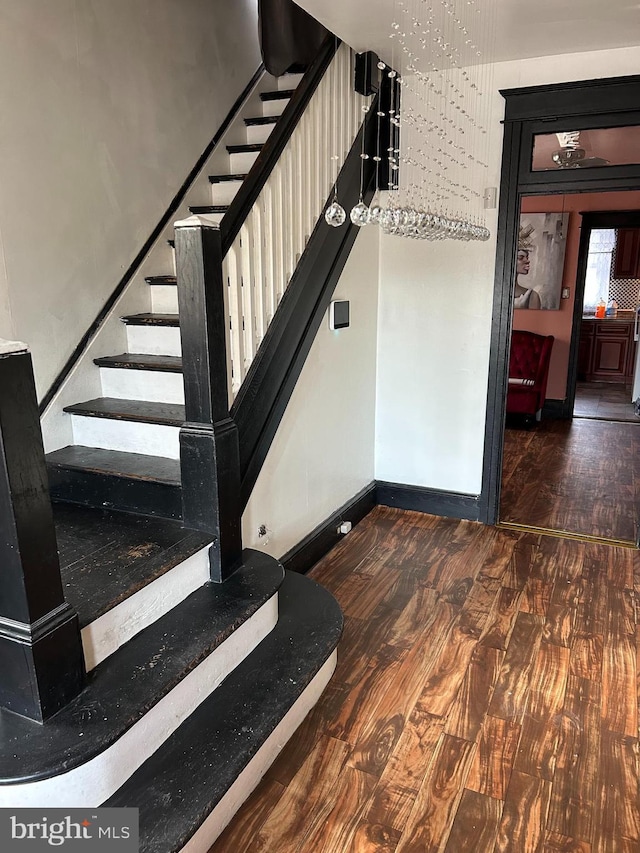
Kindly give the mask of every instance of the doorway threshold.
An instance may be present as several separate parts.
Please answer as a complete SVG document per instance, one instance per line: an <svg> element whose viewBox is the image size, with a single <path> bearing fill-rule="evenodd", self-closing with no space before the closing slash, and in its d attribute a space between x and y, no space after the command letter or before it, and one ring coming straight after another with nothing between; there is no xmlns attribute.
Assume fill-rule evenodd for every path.
<svg viewBox="0 0 640 853"><path fill-rule="evenodd" d="M636 550L638 547L636 543L630 540L604 537L566 531L511 522L499 522L495 526L501 529L506 529L520 532L551 536L557 538L564 538L579 542L601 544L619 547L623 547Z"/></svg>

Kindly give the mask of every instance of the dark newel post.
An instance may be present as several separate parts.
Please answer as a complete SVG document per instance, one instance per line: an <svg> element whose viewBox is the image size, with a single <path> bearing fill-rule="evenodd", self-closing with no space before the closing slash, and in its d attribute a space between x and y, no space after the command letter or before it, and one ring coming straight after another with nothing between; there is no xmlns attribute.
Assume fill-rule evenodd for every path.
<svg viewBox="0 0 640 853"><path fill-rule="evenodd" d="M229 414L227 382L226 316L222 270L222 248L219 228L193 219L177 225L175 239L186 414L186 422L180 432L180 446L184 525L189 527L211 533L216 537L211 550L211 578L218 582L225 580L241 563L242 542L241 536L240 463L237 426Z"/></svg>
<svg viewBox="0 0 640 853"><path fill-rule="evenodd" d="M0 706L42 723L79 694L84 684L84 661L77 614L64 599L31 360L28 351L18 350L0 355L0 553L2 580L0 587Z"/></svg>

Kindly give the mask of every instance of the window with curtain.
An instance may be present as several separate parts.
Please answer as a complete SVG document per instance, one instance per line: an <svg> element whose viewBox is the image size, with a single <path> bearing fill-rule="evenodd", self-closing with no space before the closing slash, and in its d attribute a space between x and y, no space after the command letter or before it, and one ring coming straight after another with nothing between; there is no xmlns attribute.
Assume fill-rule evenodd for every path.
<svg viewBox="0 0 640 853"><path fill-rule="evenodd" d="M616 229L592 229L590 236L583 307L586 312L592 311L601 300L607 304L609 300L609 288L611 276L612 257L616 242Z"/></svg>

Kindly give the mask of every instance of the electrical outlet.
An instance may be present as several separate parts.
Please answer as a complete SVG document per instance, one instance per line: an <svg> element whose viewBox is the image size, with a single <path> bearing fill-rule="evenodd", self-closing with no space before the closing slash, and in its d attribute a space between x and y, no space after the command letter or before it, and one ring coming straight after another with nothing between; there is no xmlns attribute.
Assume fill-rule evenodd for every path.
<svg viewBox="0 0 640 853"><path fill-rule="evenodd" d="M267 545L270 539L272 532L267 526L266 524L260 524L257 529L258 545Z"/></svg>
<svg viewBox="0 0 640 853"><path fill-rule="evenodd" d="M351 531L352 527L352 523L349 521L343 521L338 527L336 532L340 535L345 535Z"/></svg>

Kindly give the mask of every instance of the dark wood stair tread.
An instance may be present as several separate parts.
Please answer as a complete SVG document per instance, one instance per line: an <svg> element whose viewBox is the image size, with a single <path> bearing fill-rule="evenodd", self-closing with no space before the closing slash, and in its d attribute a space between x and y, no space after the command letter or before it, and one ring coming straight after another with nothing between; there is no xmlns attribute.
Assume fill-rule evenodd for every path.
<svg viewBox="0 0 640 853"><path fill-rule="evenodd" d="M178 853L210 813L312 680L336 647L342 628L342 615L334 597L308 577L287 572L279 593L279 618L276 627L260 644L191 715L150 759L144 763L116 793L102 805L109 807L134 806L140 808L140 853Z"/></svg>
<svg viewBox="0 0 640 853"><path fill-rule="evenodd" d="M67 406L63 409L66 413L95 417L99 417L174 426L181 426L185 420L185 409L184 405L103 397Z"/></svg>
<svg viewBox="0 0 640 853"><path fill-rule="evenodd" d="M248 118L244 119L244 122L247 127L254 126L261 126L265 125L276 124L280 116L260 116L258 117Z"/></svg>
<svg viewBox="0 0 640 853"><path fill-rule="evenodd" d="M150 326L179 327L179 314L155 313L141 313L139 314L122 316L121 321L128 325Z"/></svg>
<svg viewBox="0 0 640 853"><path fill-rule="evenodd" d="M260 94L260 99L263 101L270 101L284 99L290 99L293 95L295 90L291 89L292 90L281 90L266 92Z"/></svg>
<svg viewBox="0 0 640 853"><path fill-rule="evenodd" d="M196 206L191 206L189 209L192 214L225 214L230 206L228 205L200 205Z"/></svg>
<svg viewBox="0 0 640 853"><path fill-rule="evenodd" d="M86 626L138 591L202 549L211 541L211 537L206 534L185 529L179 521L64 503L53 503L53 511L65 597L77 611L81 628Z"/></svg>
<svg viewBox="0 0 640 853"><path fill-rule="evenodd" d="M230 145L226 146L227 150L230 154L235 153L259 153L263 147L264 143L253 143L249 144L244 144Z"/></svg>
<svg viewBox="0 0 640 853"><path fill-rule="evenodd" d="M177 281L175 275L164 275L160 276L150 276L145 278L146 282L151 285L176 285ZM171 245L175 244L172 239L167 242Z"/></svg>
<svg viewBox="0 0 640 853"><path fill-rule="evenodd" d="M218 183L241 181L244 181L247 176L246 172L245 174L214 175L209 175L209 182L213 184Z"/></svg>
<svg viewBox="0 0 640 853"><path fill-rule="evenodd" d="M101 367L152 371L182 373L182 358L178 356L157 355L151 354L123 353L123 354L99 357L94 359L94 363Z"/></svg>
<svg viewBox="0 0 640 853"><path fill-rule="evenodd" d="M244 551L244 566L223 584L206 584L129 641L93 670L82 693L43 726L14 714L0 710L0 784L23 782L51 777L80 766L106 749L127 731L270 598L275 594L282 581L283 569L274 559L255 551Z"/></svg>
<svg viewBox="0 0 640 853"><path fill-rule="evenodd" d="M71 445L45 455L48 466L80 470L124 478L158 482L179 486L181 482L179 460L140 454L75 445Z"/></svg>

